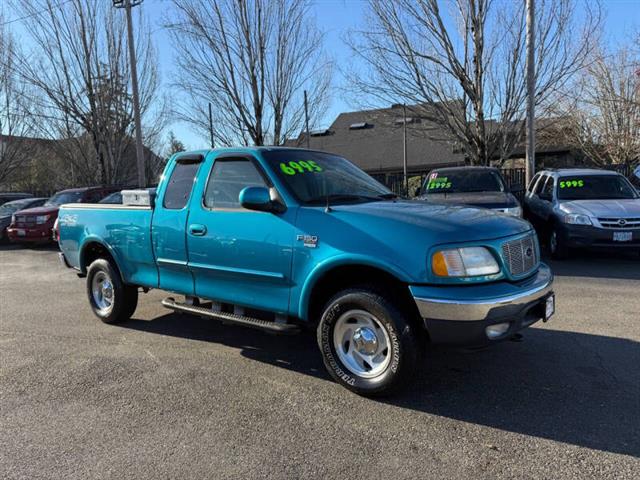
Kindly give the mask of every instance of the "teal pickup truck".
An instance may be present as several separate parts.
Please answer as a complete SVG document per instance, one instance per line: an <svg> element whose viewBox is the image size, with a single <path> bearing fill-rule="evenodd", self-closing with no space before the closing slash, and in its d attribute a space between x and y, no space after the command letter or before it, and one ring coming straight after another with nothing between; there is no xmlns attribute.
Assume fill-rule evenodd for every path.
<svg viewBox="0 0 640 480"><path fill-rule="evenodd" d="M553 277L549 267L541 263L537 237L528 221L487 210L402 200L344 158L323 152L275 147L259 147L179 153L170 159L154 196L147 190L123 192L123 204L64 204L59 213L58 236L61 261L86 279L89 302L95 314L106 323L126 321L135 311L139 292L155 288L179 294L162 301L170 309L275 332L288 333L310 327L316 330L320 352L329 373L336 381L359 394L372 395L390 391L410 378L413 370L421 367L421 353L428 344L446 344L470 347L485 346L514 336L518 331L554 313Z"/></svg>

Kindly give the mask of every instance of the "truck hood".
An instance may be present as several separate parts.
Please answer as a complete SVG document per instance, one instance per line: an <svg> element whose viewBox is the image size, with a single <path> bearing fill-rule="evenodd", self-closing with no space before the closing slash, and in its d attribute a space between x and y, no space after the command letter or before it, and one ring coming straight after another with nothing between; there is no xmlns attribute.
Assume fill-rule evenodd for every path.
<svg viewBox="0 0 640 480"><path fill-rule="evenodd" d="M520 219L488 210L462 206L452 206L420 201L385 201L332 207L333 213L348 223L370 232L380 230L375 234L390 237L402 242L402 234L414 237L429 237L432 244L485 240L504 237L525 232L531 229L530 223Z"/></svg>
<svg viewBox="0 0 640 480"><path fill-rule="evenodd" d="M431 193L420 198L420 199L434 203L452 204L473 206L485 208L510 208L518 206L518 202L512 194L508 192L462 192L449 194L441 193Z"/></svg>
<svg viewBox="0 0 640 480"><path fill-rule="evenodd" d="M37 215L58 214L59 206L39 206L41 207L36 207L18 211L13 214L15 215Z"/></svg>
<svg viewBox="0 0 640 480"><path fill-rule="evenodd" d="M594 217L620 217L627 218L640 217L640 199L624 199L620 200L582 200L562 201L559 208L566 213L571 213L582 214Z"/></svg>

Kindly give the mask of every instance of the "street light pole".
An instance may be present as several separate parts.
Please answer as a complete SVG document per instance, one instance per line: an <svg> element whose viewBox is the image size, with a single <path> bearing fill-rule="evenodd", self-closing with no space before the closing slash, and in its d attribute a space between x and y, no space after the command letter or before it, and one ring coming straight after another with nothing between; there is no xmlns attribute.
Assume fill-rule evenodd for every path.
<svg viewBox="0 0 640 480"><path fill-rule="evenodd" d="M406 104L403 104L403 183L404 187L405 195L409 195L408 189L407 156L407 127Z"/></svg>
<svg viewBox="0 0 640 480"><path fill-rule="evenodd" d="M113 3L116 8L124 8L126 13L128 39L129 55L131 74L132 89L136 143L137 173L138 185L141 189L146 186L145 164L140 114L138 83L136 58L131 11L132 7L136 6L141 4L143 0L113 0Z"/></svg>
<svg viewBox="0 0 640 480"><path fill-rule="evenodd" d="M526 84L527 88L526 119L526 154L525 177L526 186L529 184L535 172L535 62L535 19L534 0L526 0L526 8L527 12L526 21L526 42L527 58L526 63L527 77Z"/></svg>
<svg viewBox="0 0 640 480"><path fill-rule="evenodd" d="M310 137L309 126L308 109L308 105L307 92L308 91L304 90L304 105L305 117L306 139L306 145L308 150L310 147Z"/></svg>

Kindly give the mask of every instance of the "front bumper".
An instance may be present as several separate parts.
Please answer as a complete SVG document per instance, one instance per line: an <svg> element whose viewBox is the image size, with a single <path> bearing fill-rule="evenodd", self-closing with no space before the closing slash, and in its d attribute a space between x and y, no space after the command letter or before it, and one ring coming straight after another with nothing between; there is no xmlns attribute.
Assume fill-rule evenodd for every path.
<svg viewBox="0 0 640 480"><path fill-rule="evenodd" d="M640 248L640 229L619 229L601 228L593 226L564 224L559 225L559 234L567 247L580 248L618 248L622 249L629 248ZM613 241L613 233L621 231L632 232L632 241Z"/></svg>
<svg viewBox="0 0 640 480"><path fill-rule="evenodd" d="M47 242L47 243L52 241L52 225L48 224L44 224L40 226L23 227L19 226L9 227L7 230L7 237L12 242L34 242L38 243Z"/></svg>
<svg viewBox="0 0 640 480"><path fill-rule="evenodd" d="M432 343L465 346L481 346L511 337L517 332L544 318L547 300L552 294L553 275L549 267L542 263L536 274L524 280L513 283L504 281L478 285L460 286L409 286ZM490 339L485 331L488 326L508 322L508 329L497 338Z"/></svg>

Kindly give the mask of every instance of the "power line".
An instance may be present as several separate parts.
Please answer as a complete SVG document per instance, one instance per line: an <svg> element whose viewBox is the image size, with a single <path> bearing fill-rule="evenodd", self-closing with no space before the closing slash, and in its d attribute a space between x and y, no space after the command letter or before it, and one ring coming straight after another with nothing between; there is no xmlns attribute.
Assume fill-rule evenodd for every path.
<svg viewBox="0 0 640 480"><path fill-rule="evenodd" d="M17 22L45 13L49 11L49 8L40 11L34 12L32 13L19 18L7 21L0 24L0 26L3 26ZM73 0L63 0L52 7L57 8L61 7L64 5L71 2Z"/></svg>

